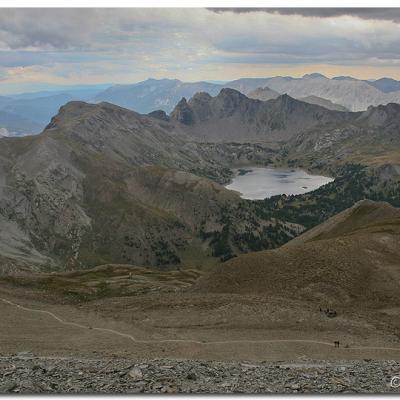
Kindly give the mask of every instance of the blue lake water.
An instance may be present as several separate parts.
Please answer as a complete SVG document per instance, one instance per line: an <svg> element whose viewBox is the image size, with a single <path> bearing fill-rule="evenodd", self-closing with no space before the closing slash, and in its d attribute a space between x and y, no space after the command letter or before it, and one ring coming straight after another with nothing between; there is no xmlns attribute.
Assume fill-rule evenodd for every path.
<svg viewBox="0 0 400 400"><path fill-rule="evenodd" d="M316 175L309 175L306 171L297 169L281 169L257 167L246 167L234 170L235 175L232 181L226 188L240 192L242 198L255 200L262 199L276 195L282 194L291 195L303 194L314 190L334 180L328 177Z"/></svg>

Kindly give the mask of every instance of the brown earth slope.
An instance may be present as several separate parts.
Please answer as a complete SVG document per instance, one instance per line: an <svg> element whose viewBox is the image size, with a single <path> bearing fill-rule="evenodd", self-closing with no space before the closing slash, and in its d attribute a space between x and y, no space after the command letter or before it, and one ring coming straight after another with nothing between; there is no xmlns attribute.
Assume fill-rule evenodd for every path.
<svg viewBox="0 0 400 400"><path fill-rule="evenodd" d="M379 358L399 359L400 317L399 264L400 211L383 203L362 201L291 243L277 250L242 255L208 272L192 270L158 271L124 265L106 265L86 271L81 271L0 277L0 309L4 321L0 326L0 340L3 353L29 351L44 355L89 355L95 352L102 355L126 355L145 358L164 356L179 358L265 360L290 360L307 356L320 359ZM333 318L319 308L334 308L337 313ZM340 350L332 343L340 339Z"/></svg>
<svg viewBox="0 0 400 400"><path fill-rule="evenodd" d="M392 207L385 203L376 203L369 201L361 201L348 210L341 213L295 239L279 249L248 254L230 260L199 281L198 290L209 292L250 294L257 293L265 295L308 300L322 304L369 306L377 307L400 306L400 210Z"/></svg>

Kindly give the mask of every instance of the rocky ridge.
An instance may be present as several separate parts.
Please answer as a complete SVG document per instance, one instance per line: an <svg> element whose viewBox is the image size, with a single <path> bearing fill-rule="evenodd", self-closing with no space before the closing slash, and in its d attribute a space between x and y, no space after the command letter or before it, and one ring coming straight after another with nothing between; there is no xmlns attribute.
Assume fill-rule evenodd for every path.
<svg viewBox="0 0 400 400"><path fill-rule="evenodd" d="M391 386L392 378L399 375L400 363L396 361L381 361L377 360L322 362L303 358L290 362L259 363L247 362L229 362L159 359L152 360L112 359L52 358L43 358L28 354L0 356L0 393L18 394L45 393L69 394L76 393L123 393L127 394L144 393L193 393L214 394L222 393L264 394L281 393L289 394L298 393L343 393L347 394L364 393L400 393L400 385L396 387Z"/></svg>
<svg viewBox="0 0 400 400"><path fill-rule="evenodd" d="M184 98L180 101L170 115L171 120L178 122L184 131L198 142L278 142L283 143L295 137L301 132L316 129L320 130L333 125L336 126L350 122L357 115L334 111L315 105L296 100L285 94L268 101L263 101L252 99L233 89L222 89L218 96L212 97L206 93L197 93L188 101Z"/></svg>

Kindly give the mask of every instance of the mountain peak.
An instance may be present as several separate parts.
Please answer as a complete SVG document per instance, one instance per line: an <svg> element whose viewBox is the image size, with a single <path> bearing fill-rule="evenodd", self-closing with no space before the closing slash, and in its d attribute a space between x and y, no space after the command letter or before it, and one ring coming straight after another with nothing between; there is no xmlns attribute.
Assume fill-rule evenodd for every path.
<svg viewBox="0 0 400 400"><path fill-rule="evenodd" d="M194 115L193 111L187 101L185 97L182 97L182 98L178 103L170 115L170 118L175 120L185 125L192 125L194 122Z"/></svg>
<svg viewBox="0 0 400 400"><path fill-rule="evenodd" d="M319 73L310 73L312 74L307 74L303 75L302 79L310 79L321 78L328 79L327 77Z"/></svg>
<svg viewBox="0 0 400 400"><path fill-rule="evenodd" d="M364 120L368 125L370 127L374 127L378 126L381 127L396 121L400 112L400 104L396 103L389 103L385 105L371 106L365 111L360 114L360 120Z"/></svg>
<svg viewBox="0 0 400 400"><path fill-rule="evenodd" d="M102 102L94 104L92 103L87 103L83 101L71 101L60 107L60 108L56 115L52 117L51 121L45 128L45 130L66 127L70 127L74 124L79 123L88 122L91 118L100 116L100 118L105 118L104 115L114 113L114 115L128 115L132 118L140 118L140 114L108 102Z"/></svg>
<svg viewBox="0 0 400 400"><path fill-rule="evenodd" d="M282 103L283 104L289 104L294 103L299 101L290 96L286 93L285 93L280 95L275 99L278 101Z"/></svg>
<svg viewBox="0 0 400 400"><path fill-rule="evenodd" d="M212 98L212 97L209 93L205 92L198 92L194 94L194 95L189 101L189 103L198 102L207 102L211 100Z"/></svg>
<svg viewBox="0 0 400 400"><path fill-rule="evenodd" d="M391 83L397 82L399 82L395 80L395 79L387 77L382 77L384 78L377 79L372 81L375 82L393 82Z"/></svg>
<svg viewBox="0 0 400 400"><path fill-rule="evenodd" d="M180 101L177 103L177 107L183 106L187 105L187 101L185 97L182 97Z"/></svg>
<svg viewBox="0 0 400 400"><path fill-rule="evenodd" d="M395 92L400 90L400 81L398 81L394 79L386 77L384 77L379 79L371 81L367 81L368 84L376 88L382 92L387 93Z"/></svg>
<svg viewBox="0 0 400 400"><path fill-rule="evenodd" d="M276 99L280 94L276 91L271 89L267 86L266 86L262 88L261 87L256 89L248 94L248 97L251 98L263 101L267 101L272 99Z"/></svg>
<svg viewBox="0 0 400 400"><path fill-rule="evenodd" d="M332 79L332 80L341 81L347 80L348 81L356 81L356 79L350 76L337 76L333 78Z"/></svg>
<svg viewBox="0 0 400 400"><path fill-rule="evenodd" d="M51 120L44 130L52 129L57 127L63 124L63 121L70 119L72 119L77 116L81 115L84 110L96 107L100 107L100 104L89 104L85 102L81 101L70 101L59 108L59 110L57 114L51 118Z"/></svg>
<svg viewBox="0 0 400 400"><path fill-rule="evenodd" d="M164 121L169 121L169 117L164 110L156 110L146 114L150 117Z"/></svg>
<svg viewBox="0 0 400 400"><path fill-rule="evenodd" d="M229 88L222 88L220 92L217 97L229 97L242 98L246 98L246 96L244 94L237 90Z"/></svg>
<svg viewBox="0 0 400 400"><path fill-rule="evenodd" d="M177 79L163 78L159 79L153 78L149 78L144 81L142 81L142 83L149 82L147 83L156 82L181 82Z"/></svg>

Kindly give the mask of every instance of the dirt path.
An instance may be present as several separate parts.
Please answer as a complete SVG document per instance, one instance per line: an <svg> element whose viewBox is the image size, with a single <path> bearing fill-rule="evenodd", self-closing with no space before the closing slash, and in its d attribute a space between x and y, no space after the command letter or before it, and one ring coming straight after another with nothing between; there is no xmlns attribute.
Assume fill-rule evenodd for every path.
<svg viewBox="0 0 400 400"><path fill-rule="evenodd" d="M115 330L106 328L94 327L66 321L61 318L50 311L30 308L13 302L4 298L0 298L1 301L7 304L28 312L45 314L56 320L61 324L69 326L72 326L83 329L89 329L112 334L124 337L136 343L143 344L168 343L183 343L205 345L203 346L212 345L237 344L276 343L303 343L334 347L333 343L321 341L301 339L286 339L264 340L253 340L249 339L237 340L211 341L199 341L191 339L173 339L151 340L146 340L138 339L131 335ZM364 346L362 347L349 347L343 349L350 350L379 350L400 351L400 348L390 347L384 347Z"/></svg>

